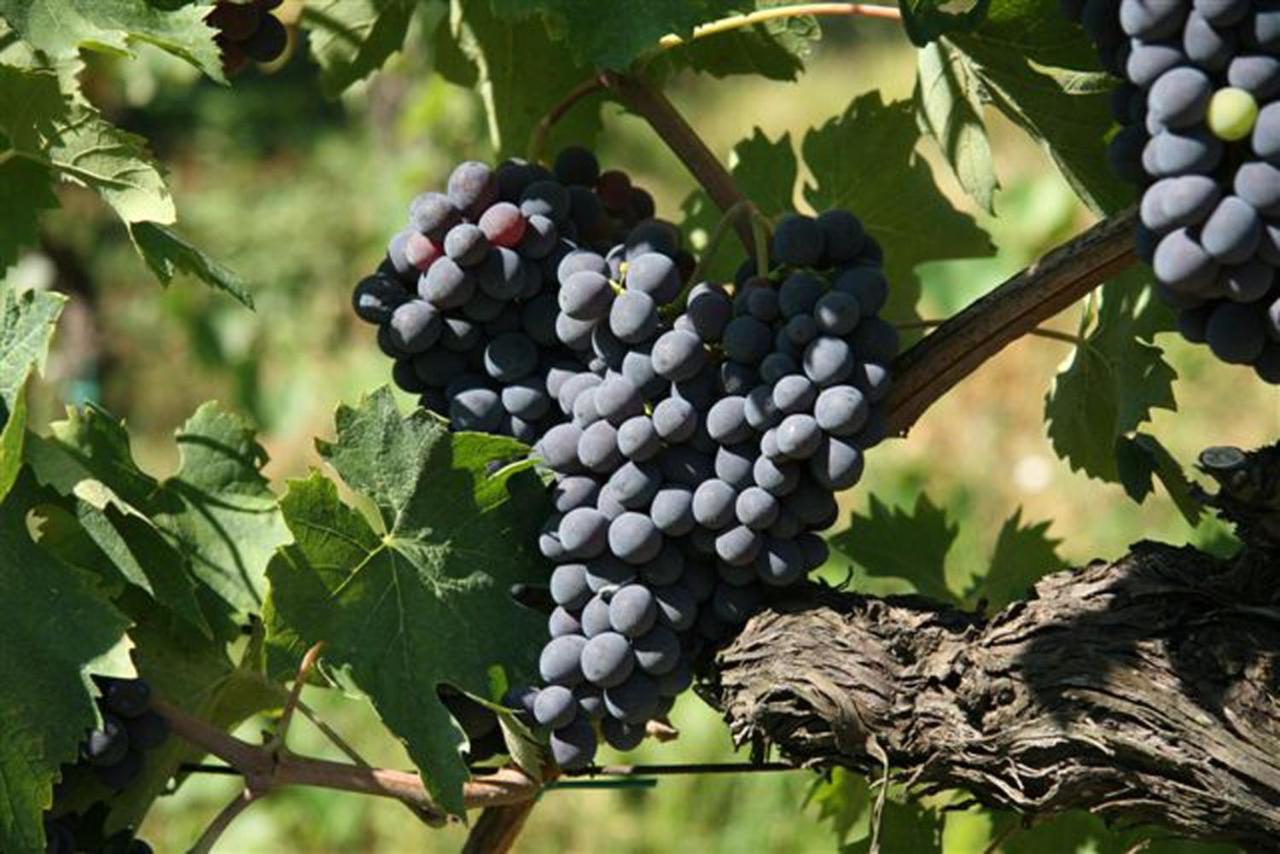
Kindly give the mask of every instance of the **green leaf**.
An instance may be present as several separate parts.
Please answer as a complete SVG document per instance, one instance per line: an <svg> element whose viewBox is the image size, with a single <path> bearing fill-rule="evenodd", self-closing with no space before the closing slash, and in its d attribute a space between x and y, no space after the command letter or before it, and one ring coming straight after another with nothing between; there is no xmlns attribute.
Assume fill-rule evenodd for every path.
<svg viewBox="0 0 1280 854"><path fill-rule="evenodd" d="M1117 439L1116 454L1119 480L1128 495L1140 505L1154 489L1152 477L1158 478L1188 524L1194 527L1199 523L1203 510L1201 503L1195 498L1192 485L1183 468L1158 439L1148 434L1140 432L1133 437L1121 437Z"/></svg>
<svg viewBox="0 0 1280 854"><path fill-rule="evenodd" d="M918 265L931 260L992 255L995 251L987 234L966 214L959 212L936 186L929 165L914 152L919 135L911 103L903 101L885 105L877 91L855 98L842 115L807 133L803 145L804 160L818 183L806 187L805 196L811 206L819 211L841 206L855 213L884 248L886 273L892 286L888 318L897 321L913 316L921 285L914 271Z"/></svg>
<svg viewBox="0 0 1280 854"><path fill-rule="evenodd" d="M1096 54L1081 29L1061 14L1057 0L992 0L985 21L972 32L949 35L952 46L964 56L991 103L1040 143L1081 198L1099 214L1117 210L1133 199L1133 191L1113 174L1107 164L1105 138L1113 124L1108 97L1115 80L1098 69Z"/></svg>
<svg viewBox="0 0 1280 854"><path fill-rule="evenodd" d="M19 389L24 385L33 368L42 371L56 324L67 299L63 296L52 292L27 290L19 294L11 284L0 281L0 398L11 413L14 409Z"/></svg>
<svg viewBox="0 0 1280 854"><path fill-rule="evenodd" d="M818 820L832 823L837 846L843 846L849 841L865 838L869 832L872 794L866 777L842 768L831 770L830 778L816 781L807 800L817 804L819 811Z"/></svg>
<svg viewBox="0 0 1280 854"><path fill-rule="evenodd" d="M211 6L203 3L188 4L172 11L161 10L146 0L0 0L0 16L30 45L55 60L73 59L83 49L130 55L135 42L149 43L190 63L215 80L225 82L221 67L220 53L213 41L214 31L202 21Z"/></svg>
<svg viewBox="0 0 1280 854"><path fill-rule="evenodd" d="M150 160L144 139L120 129L104 120L97 111L86 107L77 107L66 124L61 126L47 153L49 163L65 178L95 190L127 224L147 220L159 223L171 223L177 218L173 200L158 167Z"/></svg>
<svg viewBox="0 0 1280 854"><path fill-rule="evenodd" d="M1116 441L1147 421L1153 408L1176 409L1172 386L1177 374L1164 359L1162 349L1144 340L1167 313L1141 285L1142 272L1125 274L1104 289L1098 324L1082 346L1077 347L1059 372L1047 396L1045 410L1049 438L1056 452L1075 470L1082 470L1091 477L1116 482L1120 476L1116 460Z"/></svg>
<svg viewBox="0 0 1280 854"><path fill-rule="evenodd" d="M413 0L324 0L310 3L304 9L301 21L311 32L310 45L312 54L321 69L321 89L327 97L335 97L350 86L377 71L393 53L402 49L416 5Z"/></svg>
<svg viewBox="0 0 1280 854"><path fill-rule="evenodd" d="M39 241L38 222L41 211L58 208L58 200L53 191L53 173L43 164L14 156L0 161L0 274L17 261L22 248L36 246Z"/></svg>
<svg viewBox="0 0 1280 854"><path fill-rule="evenodd" d="M90 537L113 561L122 576L197 626L206 626L194 593L202 585L236 611L254 613L261 608L267 562L288 536L274 498L259 470L267 459L248 425L211 402L202 406L177 434L182 465L176 475L160 483L135 464L124 426L99 409L71 410L69 420L52 425L53 439L33 438L27 455L41 481L80 501L74 511Z"/></svg>
<svg viewBox="0 0 1280 854"><path fill-rule="evenodd" d="M0 280L0 501L5 497L16 481L22 462L26 431L26 383L33 370L43 368L55 326L66 300L62 295L46 292L28 291L18 295L11 285Z"/></svg>
<svg viewBox="0 0 1280 854"><path fill-rule="evenodd" d="M970 31L982 22L990 5L990 0L969 0L958 4L949 0L899 0L903 24L909 37L916 46L923 48L946 33Z"/></svg>
<svg viewBox="0 0 1280 854"><path fill-rule="evenodd" d="M668 74L685 68L717 77L745 74L786 81L795 80L804 69L804 60L811 52L812 44L821 38L821 29L816 18L804 14L772 19L764 23L716 34L712 37L692 40L659 54L646 64L646 72L652 74L665 67ZM754 5L757 10L789 5L789 0L759 0Z"/></svg>
<svg viewBox="0 0 1280 854"><path fill-rule="evenodd" d="M923 128L936 142L965 191L986 211L994 213L993 200L998 183L982 114L981 87L967 58L946 41L937 41L919 50L917 54L918 77L914 97L918 117Z"/></svg>
<svg viewBox="0 0 1280 854"><path fill-rule="evenodd" d="M8 851L44 851L44 837L40 814L52 803L52 787L61 763L74 761L81 737L98 722L90 674L104 672L100 660L113 654L129 622L92 588L86 577L57 560L31 540L26 517L39 495L32 479L24 475L0 505L0 616L5 626L5 642L0 645L0 767L0 849Z"/></svg>
<svg viewBox="0 0 1280 854"><path fill-rule="evenodd" d="M910 852L914 854L942 854L942 817L936 810L928 808L916 800L910 799L903 802L891 798L885 802L881 815L878 837L878 847L873 846L873 837L869 836L842 849L842 854L869 854L874 851L891 852Z"/></svg>
<svg viewBox="0 0 1280 854"><path fill-rule="evenodd" d="M486 3L453 1L448 21L443 22L437 32L438 71L449 81L478 91L486 109L491 141L499 157L525 154L533 129L550 108L591 74L590 67L570 60L564 43L553 41L540 20L526 17L523 6L518 14L495 13ZM572 141L590 146L601 129L599 106L603 97L595 94L577 105L552 132L552 152L560 143ZM593 12L592 17L602 24L608 19L602 14ZM442 42L449 42L447 51L440 46Z"/></svg>
<svg viewBox="0 0 1280 854"><path fill-rule="evenodd" d="M1056 550L1061 541L1047 536L1051 522L1046 521L1023 526L1020 507L1002 526L984 576L967 592L966 598L972 601L982 597L991 611L999 610L1009 603L1026 597L1027 591L1041 577L1066 566L1065 562L1057 555Z"/></svg>
<svg viewBox="0 0 1280 854"><path fill-rule="evenodd" d="M831 548L856 563L868 578L904 578L922 595L942 601L957 601L947 585L945 567L947 555L959 532L959 525L948 521L946 511L934 505L923 492L917 498L914 508L910 512L898 507L890 508L873 495L867 517L855 513L848 529L828 538Z"/></svg>
<svg viewBox="0 0 1280 854"><path fill-rule="evenodd" d="M524 456L526 449L514 440L469 433L451 434L443 423L422 409L402 417L386 388L363 400L357 409L339 408L336 441L318 446L346 484L377 507L377 526L339 500L336 485L318 474L291 484L281 504L296 543L281 550L268 569L275 626L284 626L308 645L324 639L326 664L340 669L368 696L387 726L405 742L410 756L422 771L432 797L452 813L462 813L461 786L467 771L457 751L462 740L435 692L441 682L482 697L488 694L488 668L501 665L512 684L526 684L535 672L536 653L546 633L540 616L515 604L508 594L511 583L546 578L547 568L535 549L536 533L549 512L546 491L527 460L487 475L490 465Z"/></svg>
<svg viewBox="0 0 1280 854"><path fill-rule="evenodd" d="M194 276L206 284L226 292L250 309L254 308L254 302L244 281L233 271L225 267L171 230L159 224L151 222L137 222L129 225L130 235L137 251L163 285L168 285L177 273L186 273Z"/></svg>
<svg viewBox="0 0 1280 854"><path fill-rule="evenodd" d="M686 38L696 25L713 20L736 11L729 4L713 0L648 0L642 4L622 0L492 0L492 13L494 17L508 21L523 32L542 28L541 21L529 18L534 12L545 18L547 28L561 37L559 50L568 52L577 65L623 70L639 57L654 50L662 36L672 32Z"/></svg>
<svg viewBox="0 0 1280 854"><path fill-rule="evenodd" d="M56 136L58 127L65 123L69 104L61 89L57 74L52 69L38 68L22 68L0 63L0 128L9 136L9 143L14 149L28 151L40 150L43 140Z"/></svg>

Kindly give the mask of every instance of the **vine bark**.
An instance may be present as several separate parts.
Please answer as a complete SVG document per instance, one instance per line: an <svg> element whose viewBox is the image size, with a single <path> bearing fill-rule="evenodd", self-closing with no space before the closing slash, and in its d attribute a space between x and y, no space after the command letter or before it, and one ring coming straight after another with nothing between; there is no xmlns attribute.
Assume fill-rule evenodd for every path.
<svg viewBox="0 0 1280 854"><path fill-rule="evenodd" d="M1226 561L1189 548L1141 542L1121 559L1047 576L1036 585L1033 597L989 617L910 597L874 599L810 584L755 618L714 660L706 696L725 716L737 742L771 742L799 766L843 766L867 773L889 764L897 777L926 792L960 787L987 805L1037 817L1084 808L1118 824L1159 824L1196 839L1233 841L1251 850L1274 851L1280 836L1280 608L1275 540L1254 537L1240 555ZM1261 518L1274 519L1280 502L1280 452L1268 448L1228 474L1215 504L1243 530Z"/></svg>

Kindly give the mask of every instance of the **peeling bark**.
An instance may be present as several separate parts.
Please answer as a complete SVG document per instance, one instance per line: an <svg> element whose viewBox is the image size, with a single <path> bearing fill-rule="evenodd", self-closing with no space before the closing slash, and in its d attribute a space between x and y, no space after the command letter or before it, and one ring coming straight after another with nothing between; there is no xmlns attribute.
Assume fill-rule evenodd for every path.
<svg viewBox="0 0 1280 854"><path fill-rule="evenodd" d="M1274 540L1261 537L1234 560L1222 561L1192 549L1143 542L1122 559L1047 576L1036 585L1033 597L987 618L913 597L870 598L812 585L798 589L752 620L714 659L706 696L723 712L738 743L770 741L795 763L813 767L846 766L866 773L890 765L899 777L928 791L960 787L985 804L1036 817L1085 808L1116 824L1159 824L1196 839L1233 841L1255 850L1280 850L1280 588ZM1249 457L1266 463L1267 476L1212 472L1225 486L1215 504L1240 524L1274 506L1276 454L1268 450Z"/></svg>

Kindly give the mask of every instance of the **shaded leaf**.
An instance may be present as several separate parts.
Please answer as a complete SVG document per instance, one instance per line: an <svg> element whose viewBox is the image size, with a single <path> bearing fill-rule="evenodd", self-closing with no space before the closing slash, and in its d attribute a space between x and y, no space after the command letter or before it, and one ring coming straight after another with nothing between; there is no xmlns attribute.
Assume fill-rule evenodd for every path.
<svg viewBox="0 0 1280 854"><path fill-rule="evenodd" d="M536 534L549 509L546 491L527 461L487 474L490 465L523 456L526 449L514 440L469 433L451 434L443 423L422 409L402 417L385 387L353 408L338 409L336 441L319 447L346 484L377 507L377 526L339 500L335 484L318 474L291 483L282 504L295 543L282 549L270 565L272 632L283 626L291 632L286 643L325 641L326 666L340 670L369 698L387 726L403 740L435 800L454 814L462 812L461 787L467 771L457 751L463 740L435 691L442 682L481 697L489 692L488 668L500 664L512 684L528 684L545 631L541 616L519 606L508 595L512 583L545 578L548 570L535 548Z"/></svg>
<svg viewBox="0 0 1280 854"><path fill-rule="evenodd" d="M1172 386L1177 374L1164 358L1162 349L1143 339L1162 324L1157 320L1167 314L1140 285L1142 273L1128 273L1105 288L1097 325L1059 371L1046 398L1045 412L1049 437L1057 454L1069 463L1072 470L1082 470L1089 476L1113 482L1120 478L1116 460L1116 442L1149 419L1152 408L1176 409Z"/></svg>
<svg viewBox="0 0 1280 854"><path fill-rule="evenodd" d="M1193 494L1192 485L1183 468L1156 437L1140 432L1132 437L1118 437L1116 453L1119 480L1132 500L1140 504L1154 491L1153 477L1158 478L1188 524L1196 527L1203 512L1203 507Z"/></svg>
<svg viewBox="0 0 1280 854"><path fill-rule="evenodd" d="M1079 196L1098 213L1116 211L1133 199L1133 190L1115 176L1107 165L1105 138L1112 125L1108 96L1116 80L1098 69L1096 53L1081 29L1060 13L1057 0L991 0L985 20L972 32L949 35L950 44L967 59L968 66L982 85L989 101L1041 144Z"/></svg>
<svg viewBox="0 0 1280 854"><path fill-rule="evenodd" d="M144 0L0 0L0 16L34 48L57 60L73 59L82 48L128 55L136 42L149 43L190 63L215 80L225 82L221 67L220 53L213 41L214 31L202 20L212 6L204 3L187 4L169 12Z"/></svg>
<svg viewBox="0 0 1280 854"><path fill-rule="evenodd" d="M1022 510L1020 507L1001 527L985 573L965 595L971 601L981 598L986 600L988 609L994 612L1014 601L1025 598L1029 590L1039 578L1065 567L1065 562L1057 555L1056 548L1062 541L1049 537L1048 532L1051 523L1046 521L1024 525L1022 521Z"/></svg>
<svg viewBox="0 0 1280 854"><path fill-rule="evenodd" d="M105 121L97 111L84 107L77 107L66 124L61 125L47 152L49 162L63 178L83 185L97 192L127 224L147 220L159 223L171 223L177 218L173 200L158 167L151 160L144 140Z"/></svg>
<svg viewBox="0 0 1280 854"><path fill-rule="evenodd" d="M4 498L15 482L21 468L26 432L26 383L34 369L42 370L56 324L66 300L62 295L47 292L27 291L19 295L11 285L0 280L0 501Z"/></svg>
<svg viewBox="0 0 1280 854"><path fill-rule="evenodd" d="M437 63L439 72L451 82L477 90L484 103L492 143L499 157L525 154L533 129L547 111L590 75L590 67L570 60L563 42L553 41L539 19L527 17L524 7L517 13L495 13L486 2L464 3L454 0L448 19L437 30ZM601 129L599 106L603 98L596 94L579 103L553 130L551 154L562 143L570 141L590 146ZM606 19L601 13L591 13L600 24Z"/></svg>
<svg viewBox="0 0 1280 854"><path fill-rule="evenodd" d="M913 509L891 508L872 495L868 516L854 514L848 529L827 539L831 548L856 563L868 578L897 578L906 580L922 595L942 601L955 601L956 597L947 586L945 567L947 555L959 532L959 525L948 520L945 510L935 506L925 494L920 493Z"/></svg>
<svg viewBox="0 0 1280 854"><path fill-rule="evenodd" d="M414 0L324 0L308 3L300 20L311 33L310 42L311 52L321 69L321 87L326 96L334 98L350 86L377 71L391 55L402 48L417 4Z"/></svg>
<svg viewBox="0 0 1280 854"><path fill-rule="evenodd" d="M983 21L991 0L967 0L958 4L950 0L899 0L903 24L909 37L917 47L924 47L946 33L971 31Z"/></svg>
<svg viewBox="0 0 1280 854"><path fill-rule="evenodd" d="M902 100L885 106L878 91L856 97L841 115L808 132L803 143L804 160L818 183L805 187L805 199L817 211L840 207L854 212L884 248L886 274L892 287L887 317L898 322L912 317L920 292L920 282L914 271L919 264L936 259L987 256L995 253L989 237L970 216L958 211L937 187L928 164L914 152L919 136L912 105Z"/></svg>
<svg viewBox="0 0 1280 854"><path fill-rule="evenodd" d="M44 851L44 837L41 814L52 802L52 788L61 763L74 761L80 739L99 721L90 674L105 672L100 660L114 654L129 622L91 586L88 579L32 542L27 523L28 510L40 499L33 479L24 476L0 503L0 615L5 625L5 642L0 645L0 767L0 849L8 851Z"/></svg>
<svg viewBox="0 0 1280 854"><path fill-rule="evenodd" d="M47 166L41 163L14 156L0 162L0 274L18 260L21 249L35 246L39 243L38 224L40 212L58 208L58 200L53 191L53 175Z"/></svg>
<svg viewBox="0 0 1280 854"><path fill-rule="evenodd" d="M168 285L177 273L186 273L217 289L225 291L252 310L254 303L245 283L235 272L225 267L171 230L159 224L151 222L139 222L129 225L130 235L136 249L163 285Z"/></svg>
<svg viewBox="0 0 1280 854"><path fill-rule="evenodd" d="M946 41L937 41L919 50L917 54L917 84L914 95L917 112L924 130L938 145L964 190L986 211L994 213L993 200L998 183L983 117L980 86L966 57Z"/></svg>

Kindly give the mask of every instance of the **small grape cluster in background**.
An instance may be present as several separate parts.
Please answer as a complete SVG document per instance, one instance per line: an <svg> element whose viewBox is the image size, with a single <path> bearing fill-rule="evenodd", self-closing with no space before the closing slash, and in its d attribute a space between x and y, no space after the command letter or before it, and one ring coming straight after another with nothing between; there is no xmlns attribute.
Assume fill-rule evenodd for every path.
<svg viewBox="0 0 1280 854"><path fill-rule="evenodd" d="M633 749L693 680L693 661L747 620L774 591L795 583L827 560L827 545L818 534L838 519L835 494L860 480L866 451L885 437L883 407L898 332L878 317L888 295L880 248L848 211L786 217L778 224L764 276L745 263L732 286L692 280L695 263L674 225L654 218L653 201L621 172L602 172L592 153L569 147L548 168L510 160L493 169L472 160L453 169L444 192L426 192L412 201L408 227L391 238L386 261L353 292L356 315L378 326L378 344L394 361L393 380L458 429L514 436L528 443L554 476L553 513L539 539L540 551L555 567L549 577L549 641L539 657L543 686L512 690L505 701L547 730L554 761L567 770L591 764L600 738L619 750ZM470 739L472 760L500 751L500 732L459 694L445 697Z"/></svg>
<svg viewBox="0 0 1280 854"><path fill-rule="evenodd" d="M1280 384L1280 284L1275 280L1280 261L1280 76L1280 6L1238 0L1062 0L1065 13L1082 24L1095 43L1105 68L1126 80L1113 94L1113 114L1122 126L1108 151L1114 171L1143 189L1136 245L1140 256L1153 267L1161 299L1179 311L1179 328L1188 341L1206 344L1222 362L1251 365L1264 381Z"/></svg>
<svg viewBox="0 0 1280 854"><path fill-rule="evenodd" d="M282 0L248 0L244 2L231 2L227 0L218 0L204 21L218 31L215 41L222 51L223 71L229 76L241 72L250 62L269 63L279 58L288 46L289 35L286 26L271 12L282 4Z"/></svg>
<svg viewBox="0 0 1280 854"><path fill-rule="evenodd" d="M90 732L80 747L80 756L75 764L63 769L61 787L77 776L90 775L113 793L123 791L143 772L145 752L159 747L168 737L168 726L164 718L150 708L150 687L144 680L94 677L102 695L96 700L103 720L101 728ZM85 850L118 852L122 854L150 854L150 847L126 830L102 840L100 827L85 816L70 813L58 814L58 789L55 789L55 804L46 820L47 851L51 854L67 854Z"/></svg>

